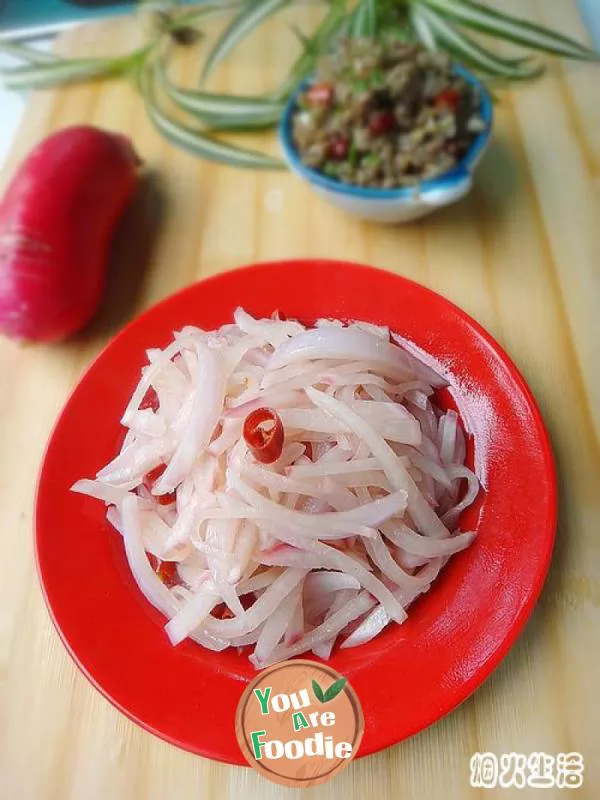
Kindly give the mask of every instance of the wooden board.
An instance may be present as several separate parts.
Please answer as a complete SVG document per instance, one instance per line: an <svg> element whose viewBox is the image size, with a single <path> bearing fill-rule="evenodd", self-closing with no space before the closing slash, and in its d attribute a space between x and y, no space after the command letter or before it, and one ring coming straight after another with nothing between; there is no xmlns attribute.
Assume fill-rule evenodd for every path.
<svg viewBox="0 0 600 800"><path fill-rule="evenodd" d="M474 800L486 793L469 787L469 760L472 752L580 751L586 758L586 782L577 797L594 799L600 790L598 665L600 658L600 378L598 302L600 297L600 67L562 63L541 82L506 95L499 106L495 141L478 172L475 192L461 203L415 225L385 229L353 221L327 206L290 175L248 173L201 163L167 145L150 128L138 99L126 83L99 83L33 95L2 181L30 147L46 134L70 123L87 122L129 133L155 176L132 209L127 229L137 231L134 241L119 240L103 308L91 328L74 341L51 347L23 347L0 341L0 797L6 800L80 800L278 798L292 793L268 784L248 769L228 767L186 754L142 731L109 705L77 670L60 643L42 601L33 561L32 516L35 477L51 426L70 389L105 342L134 314L193 280L249 262L295 256L339 257L366 262L415 279L457 302L495 335L520 367L538 398L552 435L560 474L560 524L553 566L541 600L523 636L493 677L453 714L413 739L378 755L355 763L331 784L306 791L306 797L453 800ZM214 83L217 88L242 91L274 85L294 41L281 26L260 33L223 67ZM121 20L69 32L58 42L61 53L76 55L116 53L132 46L136 35L131 23ZM586 35L572 3L556 0L498 0L506 7L584 39ZM178 67L180 77L193 82L197 72L196 55L188 53ZM499 793L503 797L522 796L512 788ZM564 793L549 789L544 796L557 798Z"/></svg>

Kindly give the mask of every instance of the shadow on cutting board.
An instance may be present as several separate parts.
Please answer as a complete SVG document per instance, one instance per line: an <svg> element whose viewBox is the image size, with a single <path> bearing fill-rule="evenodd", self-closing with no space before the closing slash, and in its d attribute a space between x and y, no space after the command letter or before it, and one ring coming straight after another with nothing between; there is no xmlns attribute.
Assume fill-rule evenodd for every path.
<svg viewBox="0 0 600 800"><path fill-rule="evenodd" d="M157 172L148 171L142 175L135 195L119 224L112 243L106 277L106 283L100 307L94 318L78 338L89 341L99 336L115 335L139 310L138 300L155 248L156 240L164 220L165 195L161 177Z"/></svg>
<svg viewBox="0 0 600 800"><path fill-rule="evenodd" d="M475 173L475 188L488 199L489 203L494 206L495 210L509 214L511 213L511 198L521 190L524 181L524 177L519 166L519 155L515 148L514 142L498 135L491 141L488 151L484 157L479 169Z"/></svg>
<svg viewBox="0 0 600 800"><path fill-rule="evenodd" d="M523 180L512 143L497 135L491 142L480 164L476 169L473 176L473 187L470 193L460 201L441 209L431 216L421 220L416 224L438 230L449 228L456 232L465 226L470 227L474 224L473 215L482 216L498 221L512 214L512 198L519 193Z"/></svg>

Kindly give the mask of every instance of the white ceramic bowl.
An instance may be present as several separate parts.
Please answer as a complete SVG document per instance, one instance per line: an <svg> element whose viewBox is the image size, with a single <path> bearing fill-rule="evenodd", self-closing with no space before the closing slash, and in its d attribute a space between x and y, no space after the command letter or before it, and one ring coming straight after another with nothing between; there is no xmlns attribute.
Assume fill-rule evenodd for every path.
<svg viewBox="0 0 600 800"><path fill-rule="evenodd" d="M395 189L374 189L345 184L303 164L294 144L292 134L292 119L297 106L297 97L311 81L305 82L288 102L280 124L279 135L285 161L292 172L309 183L319 195L338 208L363 219L381 223L402 223L422 217L465 196L471 188L473 171L480 160L490 140L493 120L493 103L490 94L478 78L467 69L457 66L454 71L479 90L481 100L480 113L486 127L474 140L469 150L459 163L449 172L437 178L421 182L414 187Z"/></svg>

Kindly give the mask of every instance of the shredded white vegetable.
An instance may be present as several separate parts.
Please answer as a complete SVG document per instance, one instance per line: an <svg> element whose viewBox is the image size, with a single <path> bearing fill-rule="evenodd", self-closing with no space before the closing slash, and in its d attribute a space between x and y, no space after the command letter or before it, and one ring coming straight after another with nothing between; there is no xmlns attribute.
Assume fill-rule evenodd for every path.
<svg viewBox="0 0 600 800"><path fill-rule="evenodd" d="M121 420L127 431L121 451L91 479L80 480L71 488L105 503L109 521L122 536L131 572L147 600L167 617L166 633L174 646L188 638L211 650L250 646L252 663L258 668L308 651L328 659L335 645L359 646L378 635L390 622L403 623L409 605L429 588L448 559L470 545L476 533L458 531L460 514L474 502L480 490L478 479L465 464L467 448L458 413L435 405L435 390L445 385L443 377L385 328L362 322L345 325L336 320L319 320L313 329L278 317L256 319L238 307L232 323L210 333L188 325L165 350L148 350L148 362ZM242 436L247 415L265 406L276 413L284 428L283 446L263 463Z"/></svg>

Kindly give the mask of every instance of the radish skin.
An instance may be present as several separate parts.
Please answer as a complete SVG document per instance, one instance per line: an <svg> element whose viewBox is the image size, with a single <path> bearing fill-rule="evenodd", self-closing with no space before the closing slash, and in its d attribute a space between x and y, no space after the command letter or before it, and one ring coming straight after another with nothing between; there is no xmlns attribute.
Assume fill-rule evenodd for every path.
<svg viewBox="0 0 600 800"><path fill-rule="evenodd" d="M136 186L138 159L129 140L121 134L107 132L91 126L75 126L61 130L41 142L28 156L17 170L0 205L0 332L14 339L45 342L59 340L81 329L92 317L98 306L103 289L108 250L115 227Z"/></svg>

